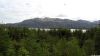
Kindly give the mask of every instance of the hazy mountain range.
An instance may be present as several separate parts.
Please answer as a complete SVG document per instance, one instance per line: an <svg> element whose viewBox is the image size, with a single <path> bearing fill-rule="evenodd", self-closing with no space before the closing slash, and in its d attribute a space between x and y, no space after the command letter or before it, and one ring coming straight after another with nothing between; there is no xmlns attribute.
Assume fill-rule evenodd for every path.
<svg viewBox="0 0 100 56"><path fill-rule="evenodd" d="M22 21L22 22L10 24L5 24L8 26L21 27L26 27L39 28L92 28L97 26L100 21L88 22L90 21L82 20L78 20L76 21L67 19L53 18L33 18L35 19L30 19Z"/></svg>

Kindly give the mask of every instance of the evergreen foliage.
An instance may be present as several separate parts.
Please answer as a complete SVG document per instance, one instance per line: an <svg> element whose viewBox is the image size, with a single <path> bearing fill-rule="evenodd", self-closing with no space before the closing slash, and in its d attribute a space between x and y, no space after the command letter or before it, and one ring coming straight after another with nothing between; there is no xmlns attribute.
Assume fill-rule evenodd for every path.
<svg viewBox="0 0 100 56"><path fill-rule="evenodd" d="M83 33L82 30L77 30L73 32L72 32L68 29L52 29L49 31L45 31L45 29L43 30L37 29L39 30L24 28L23 26L22 28L16 27L6 27L0 26L0 56L88 56L96 54L94 55L100 55L100 28L98 28L90 29Z"/></svg>

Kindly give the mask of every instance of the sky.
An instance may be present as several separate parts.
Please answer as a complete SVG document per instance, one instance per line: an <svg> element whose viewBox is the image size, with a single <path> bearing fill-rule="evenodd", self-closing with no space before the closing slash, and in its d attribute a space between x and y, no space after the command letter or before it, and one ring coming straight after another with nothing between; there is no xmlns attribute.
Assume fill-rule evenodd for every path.
<svg viewBox="0 0 100 56"><path fill-rule="evenodd" d="M47 17L60 18L65 19L63 18L67 19L76 20L82 19L83 20L93 21L100 20L100 0L0 0L0 23L11 23L20 22L24 20L33 18L38 17L42 18L43 17Z"/></svg>

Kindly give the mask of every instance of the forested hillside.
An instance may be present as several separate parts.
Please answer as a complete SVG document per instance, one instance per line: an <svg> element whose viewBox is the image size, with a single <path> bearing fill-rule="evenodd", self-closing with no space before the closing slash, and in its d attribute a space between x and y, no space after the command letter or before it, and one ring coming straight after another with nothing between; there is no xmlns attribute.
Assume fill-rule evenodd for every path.
<svg viewBox="0 0 100 56"><path fill-rule="evenodd" d="M9 24L5 24L8 26L21 27L26 27L39 28L65 28L69 29L67 28L74 29L80 29L78 28L83 29L92 28L96 27L99 22L100 21L91 22L84 20L78 20L76 21L68 19L55 18L51 18L45 17L47 18L38 18L28 19L18 23Z"/></svg>
<svg viewBox="0 0 100 56"><path fill-rule="evenodd" d="M55 30L57 29L52 29L49 31L42 30L42 32L40 29L36 30L32 29L31 30L27 28L19 27L6 27L0 26L0 56L85 56L96 55L100 55L100 29L99 27L97 28L87 30L84 34L81 30L77 30L73 32L72 32L68 29L61 29Z"/></svg>

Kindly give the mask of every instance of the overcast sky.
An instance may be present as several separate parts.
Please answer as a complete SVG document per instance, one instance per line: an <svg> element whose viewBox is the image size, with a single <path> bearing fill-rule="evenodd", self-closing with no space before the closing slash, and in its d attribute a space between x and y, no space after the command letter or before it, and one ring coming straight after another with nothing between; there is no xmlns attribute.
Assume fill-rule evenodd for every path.
<svg viewBox="0 0 100 56"><path fill-rule="evenodd" d="M100 0L0 0L0 22L2 22L2 21L7 23L8 22L18 22L23 20L32 18L37 17L55 17L64 18L76 20L80 19L92 21L99 20L100 18Z"/></svg>

